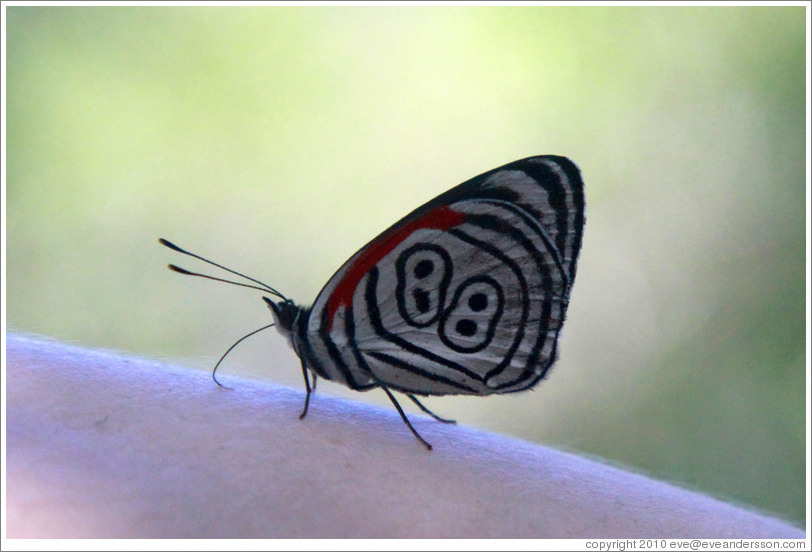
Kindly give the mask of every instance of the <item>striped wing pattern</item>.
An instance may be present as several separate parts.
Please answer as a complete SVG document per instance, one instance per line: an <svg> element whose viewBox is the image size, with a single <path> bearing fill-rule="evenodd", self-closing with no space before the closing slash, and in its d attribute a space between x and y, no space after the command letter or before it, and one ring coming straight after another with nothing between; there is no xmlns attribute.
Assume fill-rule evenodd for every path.
<svg viewBox="0 0 812 552"><path fill-rule="evenodd" d="M420 395L508 393L530 388L543 378L557 356L557 338L562 327L575 274L584 223L584 189L578 168L564 156L536 156L511 163L476 177L452 189L412 212L350 258L327 283L311 308L300 339L300 355L308 366L321 376L359 390L380 386Z"/></svg>

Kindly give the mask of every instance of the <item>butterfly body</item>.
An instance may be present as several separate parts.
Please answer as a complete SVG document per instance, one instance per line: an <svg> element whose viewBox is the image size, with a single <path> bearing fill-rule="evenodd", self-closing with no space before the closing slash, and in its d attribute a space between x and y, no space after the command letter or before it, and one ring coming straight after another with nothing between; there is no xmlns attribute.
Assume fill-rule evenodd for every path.
<svg viewBox="0 0 812 552"><path fill-rule="evenodd" d="M418 401L414 395L486 395L516 392L531 388L543 378L557 357L557 340L565 319L580 250L584 221L584 190L579 170L569 159L557 156L537 156L516 161L472 178L413 211L353 255L324 286L311 307L301 307L272 290L282 301L265 300L271 310L278 330L287 338L301 361L309 399L311 388L308 375L333 381L361 391L379 387L386 392L413 433L426 444L407 420L390 390L403 392L422 409L441 421Z"/></svg>
<svg viewBox="0 0 812 552"><path fill-rule="evenodd" d="M383 385L402 392L424 395L507 393L529 388L544 376L556 356L556 343L569 299L583 227L583 190L577 168L563 157L543 156L518 161L467 181L406 216L348 260L322 290L311 309L299 308L299 324L294 328L296 351L308 369L320 376L360 391ZM277 327L286 334L288 325L278 323Z"/></svg>

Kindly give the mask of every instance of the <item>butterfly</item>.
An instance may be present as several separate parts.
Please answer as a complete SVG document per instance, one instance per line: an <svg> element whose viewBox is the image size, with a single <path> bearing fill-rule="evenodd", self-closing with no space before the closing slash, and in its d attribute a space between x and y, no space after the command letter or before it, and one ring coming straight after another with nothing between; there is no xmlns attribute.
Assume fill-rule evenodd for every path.
<svg viewBox="0 0 812 552"><path fill-rule="evenodd" d="M258 289L276 298L262 297L272 314L274 324L299 357L307 394L301 418L305 417L318 377L361 391L382 388L416 438L431 451L431 445L415 430L392 392L400 392L437 421L455 423L431 412L416 396L443 395L485 395L518 392L534 387L547 373L557 357L558 337L563 325L576 272L585 221L584 185L578 167L566 157L543 155L522 159L483 173L451 189L411 212L355 253L329 280L310 307L298 305L270 286L187 251L161 238L161 244L244 278L257 285L240 283L191 272L170 264L171 270Z"/></svg>

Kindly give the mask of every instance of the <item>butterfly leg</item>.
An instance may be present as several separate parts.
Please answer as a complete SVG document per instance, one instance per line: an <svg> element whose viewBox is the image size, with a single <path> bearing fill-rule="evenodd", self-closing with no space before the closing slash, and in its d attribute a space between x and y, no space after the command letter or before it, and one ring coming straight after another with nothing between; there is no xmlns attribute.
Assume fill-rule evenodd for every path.
<svg viewBox="0 0 812 552"><path fill-rule="evenodd" d="M420 435L415 429L410 422L404 413L401 407L397 401L388 388L382 385L381 387L387 395L397 410L401 417L404 422L413 434L428 450L432 450L432 446L426 441Z"/></svg>
<svg viewBox="0 0 812 552"><path fill-rule="evenodd" d="M412 400L422 411L429 415L436 420L443 423L456 424L456 420L446 419L439 416L434 413L422 404L414 395L410 394L405 395Z"/></svg>
<svg viewBox="0 0 812 552"><path fill-rule="evenodd" d="M301 361L303 377L305 382L306 390L306 396L304 408L302 412L299 417L301 420L305 417L308 411L311 393L315 391L316 386L317 376L315 373L312 375L313 379L312 387L308 375L308 371L304 361Z"/></svg>

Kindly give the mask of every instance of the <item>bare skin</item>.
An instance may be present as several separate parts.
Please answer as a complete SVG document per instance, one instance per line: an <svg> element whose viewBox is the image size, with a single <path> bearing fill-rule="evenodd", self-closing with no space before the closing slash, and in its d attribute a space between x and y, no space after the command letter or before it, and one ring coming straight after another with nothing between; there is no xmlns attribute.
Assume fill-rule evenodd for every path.
<svg viewBox="0 0 812 552"><path fill-rule="evenodd" d="M436 422L425 416L409 415L416 427L435 448L430 453L413 438L395 412L317 394L305 421L298 420L304 393L257 381L240 381L230 393L217 387L203 373L155 361L78 348L44 340L8 335L7 342L7 536L11 538L219 538L641 538L804 538L804 531L780 520L571 454L493 434Z"/></svg>

